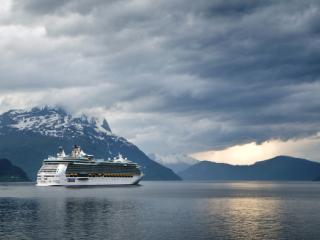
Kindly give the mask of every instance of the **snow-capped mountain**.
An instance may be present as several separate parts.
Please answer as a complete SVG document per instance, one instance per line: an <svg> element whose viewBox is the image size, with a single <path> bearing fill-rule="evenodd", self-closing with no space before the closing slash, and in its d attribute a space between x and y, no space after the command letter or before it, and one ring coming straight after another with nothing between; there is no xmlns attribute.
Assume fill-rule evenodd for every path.
<svg viewBox="0 0 320 240"><path fill-rule="evenodd" d="M50 137L62 138L60 139L69 138L75 139L85 135L94 142L97 140L104 140L107 138L113 138L127 145L131 145L132 144L125 139L113 134L106 119L101 119L94 117L90 117L83 114L79 117L74 117L61 108L55 108L46 106L44 107L35 107L30 110L11 110L0 115L0 135L2 135L16 130L22 134L34 133Z"/></svg>
<svg viewBox="0 0 320 240"><path fill-rule="evenodd" d="M58 108L51 108L46 106L42 108L36 107L29 110L11 110L5 113L0 116L0 128L5 129L16 129L20 131L29 131L42 134L43 135L57 137L73 136L74 137L90 133L94 137L101 139L106 135L112 134L109 126L106 120L104 118L102 121L97 118L84 116L78 117L73 117L62 109Z"/></svg>
<svg viewBox="0 0 320 240"><path fill-rule="evenodd" d="M37 170L40 166L43 159L50 155L55 154L56 150L59 146L63 146L68 153L74 144L79 144L88 154L94 154L98 158L107 158L116 156L120 153L129 159L140 164L145 175L145 179L160 180L175 180L180 178L169 169L152 160L148 157L136 146L124 138L112 133L108 123L105 119L100 119L83 115L79 117L74 117L61 108L41 107L36 107L29 110L11 110L0 115L0 157L7 158L26 171L30 178L34 178Z"/></svg>

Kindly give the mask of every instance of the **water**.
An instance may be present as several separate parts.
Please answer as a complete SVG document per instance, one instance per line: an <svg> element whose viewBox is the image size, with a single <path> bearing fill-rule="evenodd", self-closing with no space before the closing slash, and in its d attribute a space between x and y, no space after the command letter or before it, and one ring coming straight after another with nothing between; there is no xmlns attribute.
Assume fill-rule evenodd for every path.
<svg viewBox="0 0 320 240"><path fill-rule="evenodd" d="M128 239L250 239L320 239L320 184L315 182L213 182L209 183L183 182L142 182L141 187L97 188L68 189L61 187L40 188L29 184L25 185L18 184L0 185L0 239Z"/></svg>

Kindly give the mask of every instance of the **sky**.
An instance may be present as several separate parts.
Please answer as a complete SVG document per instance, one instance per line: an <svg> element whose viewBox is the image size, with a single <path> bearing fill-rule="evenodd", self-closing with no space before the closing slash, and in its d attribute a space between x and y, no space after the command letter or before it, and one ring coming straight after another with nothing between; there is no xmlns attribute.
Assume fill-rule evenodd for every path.
<svg viewBox="0 0 320 240"><path fill-rule="evenodd" d="M315 0L270 1L264 0L225 1L221 0L176 0L170 1L122 0L116 1L90 0L0 0L0 112L15 108L27 108L40 105L53 105L62 106L72 113L77 114L82 112L106 118L114 132L127 138L147 153L156 153L164 156L181 154L203 159L239 164L246 164L280 154L301 156L320 161L319 153L320 101L320 2Z"/></svg>

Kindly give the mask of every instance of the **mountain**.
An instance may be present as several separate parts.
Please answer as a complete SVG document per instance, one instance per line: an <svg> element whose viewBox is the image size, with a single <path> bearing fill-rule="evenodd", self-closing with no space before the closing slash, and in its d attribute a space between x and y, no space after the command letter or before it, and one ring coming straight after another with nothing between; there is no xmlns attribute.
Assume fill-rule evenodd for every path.
<svg viewBox="0 0 320 240"><path fill-rule="evenodd" d="M312 180L315 181L320 181L320 176L319 176L314 179Z"/></svg>
<svg viewBox="0 0 320 240"><path fill-rule="evenodd" d="M79 117L74 117L61 108L41 107L36 107L29 110L11 110L0 115L0 156L9 159L18 166L24 169L31 178L35 179L37 170L40 168L43 159L50 155L56 154L58 146L63 146L67 152L70 152L74 144L80 145L84 151L90 154L94 154L96 158L112 158L116 156L120 153L124 156L140 165L145 175L145 180L180 180L180 177L176 175L173 171L152 160L136 146L124 138L116 135L112 132L106 120L101 120L83 115Z"/></svg>
<svg viewBox="0 0 320 240"><path fill-rule="evenodd" d="M286 156L278 156L268 160L256 162L255 164L242 166L237 164L236 166L227 164L204 161L194 165L184 171L180 172L179 174L183 179L190 180L293 180L297 181L304 180L313 180L320 176L320 163L315 162L304 159L297 158Z"/></svg>
<svg viewBox="0 0 320 240"><path fill-rule="evenodd" d="M178 173L188 168L196 163L200 162L199 161L187 155L183 154L179 154L161 155L153 153L149 153L148 156L153 160L171 169L176 173Z"/></svg>
<svg viewBox="0 0 320 240"><path fill-rule="evenodd" d="M171 169L176 173L178 174L179 172L183 171L188 168L192 166L192 164L190 163L181 162L178 162L174 163L170 163L162 164L165 166Z"/></svg>
<svg viewBox="0 0 320 240"><path fill-rule="evenodd" d="M10 161L6 159L0 159L0 182L24 182L29 181L29 180L26 174L23 170L16 166L12 165Z"/></svg>

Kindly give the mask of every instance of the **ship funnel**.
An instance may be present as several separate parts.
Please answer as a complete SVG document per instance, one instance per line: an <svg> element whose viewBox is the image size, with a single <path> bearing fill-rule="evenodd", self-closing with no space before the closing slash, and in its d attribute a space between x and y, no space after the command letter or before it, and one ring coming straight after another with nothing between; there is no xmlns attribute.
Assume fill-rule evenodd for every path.
<svg viewBox="0 0 320 240"><path fill-rule="evenodd" d="M66 156L64 150L62 146L61 145L58 149L58 152L57 157L62 157L62 158Z"/></svg>
<svg viewBox="0 0 320 240"><path fill-rule="evenodd" d="M71 156L75 158L76 158L82 155L82 151L79 145L74 145L74 147L71 153Z"/></svg>

